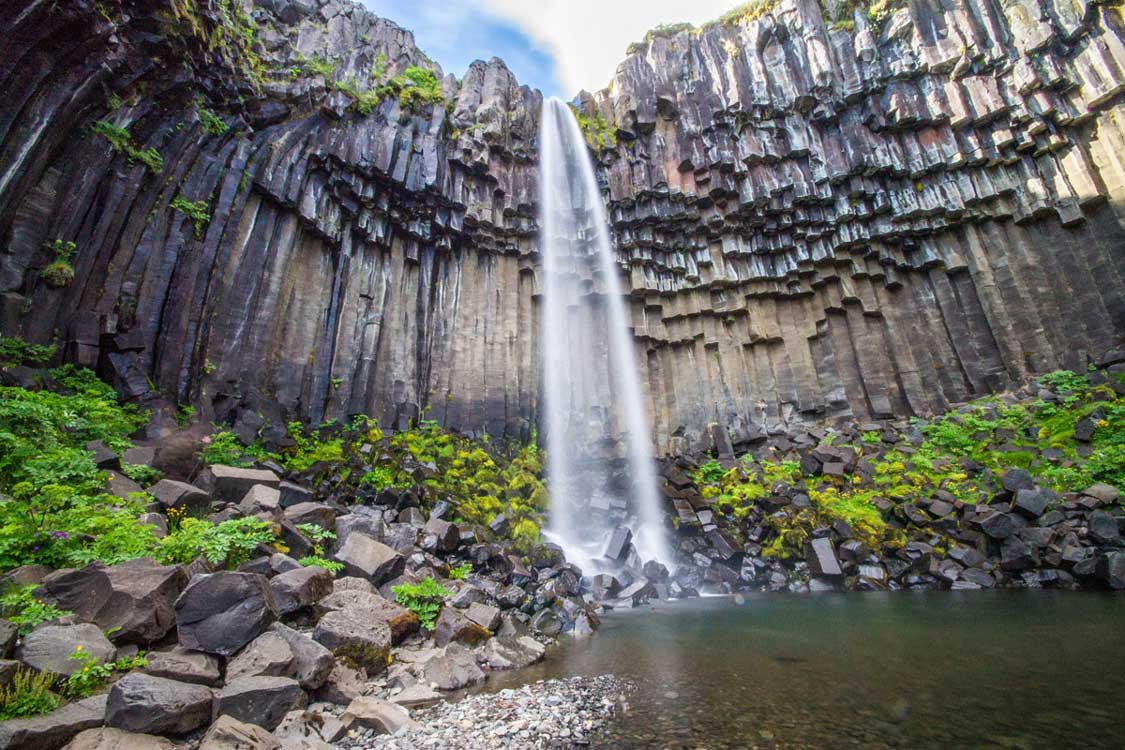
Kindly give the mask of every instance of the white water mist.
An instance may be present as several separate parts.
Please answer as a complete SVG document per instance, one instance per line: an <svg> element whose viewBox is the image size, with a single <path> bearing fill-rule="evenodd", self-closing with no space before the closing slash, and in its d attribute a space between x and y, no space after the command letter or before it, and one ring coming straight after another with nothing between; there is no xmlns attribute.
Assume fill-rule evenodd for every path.
<svg viewBox="0 0 1125 750"><path fill-rule="evenodd" d="M609 233L606 215L587 146L573 113L565 103L554 98L544 101L540 130L539 227L545 277L542 311L542 337L550 506L549 537L563 548L567 558L589 572L607 567L603 558L608 540L621 517L626 516L640 560L657 560L671 567L672 559L663 523L649 424L643 405L632 337L629 328L616 259ZM621 458L627 459L629 483L619 487L613 463Z"/></svg>

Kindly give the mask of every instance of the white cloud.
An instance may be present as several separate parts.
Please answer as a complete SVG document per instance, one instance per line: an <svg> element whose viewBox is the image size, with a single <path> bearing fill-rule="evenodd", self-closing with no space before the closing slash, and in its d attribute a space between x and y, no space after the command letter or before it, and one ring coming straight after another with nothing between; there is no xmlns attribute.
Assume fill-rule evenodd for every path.
<svg viewBox="0 0 1125 750"><path fill-rule="evenodd" d="M483 6L497 16L512 20L531 38L552 54L557 64L557 73L568 96L573 96L581 89L592 91L603 88L608 84L629 43L641 40L646 31L662 23L690 22L699 25L713 19L738 4L738 0L695 0L688 4L680 0L482 0Z"/></svg>

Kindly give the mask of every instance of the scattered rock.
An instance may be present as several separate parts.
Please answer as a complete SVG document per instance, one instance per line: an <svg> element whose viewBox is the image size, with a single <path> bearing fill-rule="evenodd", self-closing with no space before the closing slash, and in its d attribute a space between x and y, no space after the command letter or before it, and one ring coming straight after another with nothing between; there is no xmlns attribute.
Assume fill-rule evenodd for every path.
<svg viewBox="0 0 1125 750"><path fill-rule="evenodd" d="M386 668L392 641L391 630L385 622L365 616L363 610L347 609L330 611L321 618L314 631L313 638L327 648L338 658L347 658L373 675L381 672Z"/></svg>
<svg viewBox="0 0 1125 750"><path fill-rule="evenodd" d="M422 675L426 682L439 689L448 691L456 690L483 682L486 676L477 664L473 653L459 644L454 643L443 649L441 653L432 657L424 663Z"/></svg>
<svg viewBox="0 0 1125 750"><path fill-rule="evenodd" d="M103 727L81 731L63 750L174 750L175 746L172 742L164 738L146 734L137 734L123 731L115 728Z"/></svg>
<svg viewBox="0 0 1125 750"><path fill-rule="evenodd" d="M221 572L194 577L174 605L180 644L186 648L227 656L232 655L263 632L279 616L266 578L257 574L230 572Z"/></svg>
<svg viewBox="0 0 1125 750"><path fill-rule="evenodd" d="M214 717L230 716L240 721L257 725L271 731L278 726L288 712L304 704L305 695L297 681L290 678L271 676L241 677L227 681L226 685L215 693Z"/></svg>
<svg viewBox="0 0 1125 750"><path fill-rule="evenodd" d="M16 658L26 665L40 672L50 672L67 677L82 667L80 662L69 657L79 649L102 662L115 660L116 649L96 625L85 623L73 625L48 625L39 627L24 637L15 654Z"/></svg>
<svg viewBox="0 0 1125 750"><path fill-rule="evenodd" d="M269 583L279 615L287 615L305 607L311 606L332 593L334 580L331 572L316 566L307 566L287 571L270 579Z"/></svg>
<svg viewBox="0 0 1125 750"><path fill-rule="evenodd" d="M240 721L229 715L219 717L202 738L198 750L280 750L282 746L281 741L261 726Z"/></svg>
<svg viewBox="0 0 1125 750"><path fill-rule="evenodd" d="M204 652L190 650L177 646L167 651L149 652L146 656L147 666L142 670L148 674L182 682L211 686L217 686L221 681L220 666L218 660L213 656Z"/></svg>
<svg viewBox="0 0 1125 750"><path fill-rule="evenodd" d="M439 646L444 646L454 641L474 646L484 642L490 638L491 634L487 629L476 623L459 610L452 607L443 607L434 626L434 641Z"/></svg>
<svg viewBox="0 0 1125 750"><path fill-rule="evenodd" d="M402 730L411 730L418 726L410 717L409 711L405 708L394 703L371 697L361 697L351 701L340 720L346 725L357 725L369 728L378 733L394 734Z"/></svg>
<svg viewBox="0 0 1125 750"><path fill-rule="evenodd" d="M143 673L130 673L118 680L110 689L106 706L105 721L107 726L137 733L182 735L206 725L211 719L213 695L209 688L195 684L179 682Z"/></svg>
<svg viewBox="0 0 1125 750"><path fill-rule="evenodd" d="M0 722L0 750L57 750L65 745L81 732L102 726L106 715L107 695L98 695L89 698L69 703L50 713L32 718L7 720Z"/></svg>
<svg viewBox="0 0 1125 750"><path fill-rule="evenodd" d="M401 575L405 566L405 558L390 547L381 543L364 533L352 532L347 538L339 550L335 553L334 558L345 565L345 574L370 580L376 587Z"/></svg>

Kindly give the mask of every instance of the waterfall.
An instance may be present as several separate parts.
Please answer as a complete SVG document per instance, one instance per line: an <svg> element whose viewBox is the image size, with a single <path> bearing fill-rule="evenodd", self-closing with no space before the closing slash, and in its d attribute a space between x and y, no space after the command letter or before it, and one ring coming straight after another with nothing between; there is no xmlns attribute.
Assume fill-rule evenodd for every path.
<svg viewBox="0 0 1125 750"><path fill-rule="evenodd" d="M610 238L606 214L584 137L569 107L555 97L544 101L540 129L539 225L544 274L541 323L550 510L548 537L562 547L568 559L589 573L615 566L605 556L616 528L629 527L638 558L620 562L660 561L671 568L672 557L664 528L649 423L644 407L616 258ZM622 482L622 464L628 467L628 482Z"/></svg>

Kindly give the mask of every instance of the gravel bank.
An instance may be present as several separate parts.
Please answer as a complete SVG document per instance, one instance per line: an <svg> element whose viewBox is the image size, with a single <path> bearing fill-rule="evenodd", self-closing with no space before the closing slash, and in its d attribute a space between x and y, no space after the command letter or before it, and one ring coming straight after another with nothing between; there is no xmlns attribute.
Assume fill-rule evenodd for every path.
<svg viewBox="0 0 1125 750"><path fill-rule="evenodd" d="M632 689L631 685L610 675L541 681L516 689L507 689L492 693L473 695L454 703L445 703L414 713L412 718L422 726L391 736L366 733L338 741L337 746L351 750L377 749L382 750L533 750L590 746L590 740L611 718L623 696Z"/></svg>

